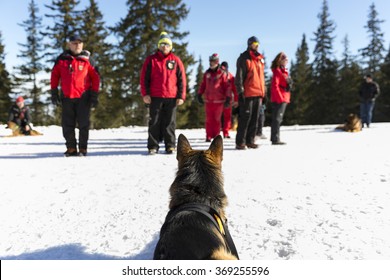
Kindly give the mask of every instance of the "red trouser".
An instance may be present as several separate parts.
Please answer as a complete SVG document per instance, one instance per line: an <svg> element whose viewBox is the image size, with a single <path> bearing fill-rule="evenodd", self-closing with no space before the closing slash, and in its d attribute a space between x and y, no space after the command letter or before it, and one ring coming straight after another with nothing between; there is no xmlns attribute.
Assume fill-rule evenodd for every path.
<svg viewBox="0 0 390 280"><path fill-rule="evenodd" d="M221 119L223 112L224 107L224 103L206 103L205 107L206 119L206 124L205 122L206 130L206 139L210 139L214 138L220 134L221 126Z"/></svg>
<svg viewBox="0 0 390 280"><path fill-rule="evenodd" d="M231 126L232 108L230 104L229 107L225 108L224 107L223 114L223 125L222 129L224 137L229 135L229 131L231 127Z"/></svg>

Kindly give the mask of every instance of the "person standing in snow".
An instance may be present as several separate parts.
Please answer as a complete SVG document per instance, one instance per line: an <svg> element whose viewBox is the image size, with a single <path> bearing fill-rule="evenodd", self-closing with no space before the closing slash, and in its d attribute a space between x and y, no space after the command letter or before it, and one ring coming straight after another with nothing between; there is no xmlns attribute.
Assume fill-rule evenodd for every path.
<svg viewBox="0 0 390 280"><path fill-rule="evenodd" d="M228 63L225 61L221 63L221 69L225 71L227 73L228 83L228 92L229 90L228 97L234 102L230 102L229 106L225 106L223 113L223 122L222 129L224 138L230 138L229 131L231 129L232 119L232 105L235 109L238 105L238 96L236 88L234 82L234 76L229 72L228 67Z"/></svg>
<svg viewBox="0 0 390 280"><path fill-rule="evenodd" d="M380 90L379 85L375 82L374 82L372 77L369 73L365 76L365 80L362 84L359 91L360 101L360 117L362 121L362 125L366 124L367 129L370 125L372 120L372 115L375 104L375 100L378 96L380 94Z"/></svg>
<svg viewBox="0 0 390 280"><path fill-rule="evenodd" d="M198 92L197 99L200 104L205 104L205 111L206 119L205 123L206 135L206 142L211 142L211 140L220 134L221 126L221 120L224 108L230 106L229 87L228 80L228 76L226 72L222 70L219 64L219 58L218 54L214 53L209 58L210 67L206 71L203 76L202 82Z"/></svg>
<svg viewBox="0 0 390 280"><path fill-rule="evenodd" d="M63 154L66 156L86 156L89 136L90 116L91 107L94 108L98 105L98 94L100 83L100 77L89 52L83 49L83 41L79 35L74 35L69 38L68 45L68 49L57 58L51 73L51 100L53 105L62 105L62 127L63 135L66 141L67 151ZM75 132L76 122L78 123L79 133L79 153L77 150L77 144ZM61 86L61 91L57 90L59 85Z"/></svg>
<svg viewBox="0 0 390 280"><path fill-rule="evenodd" d="M259 42L258 37L252 36L247 41L247 50L241 54L237 60L237 70L235 78L235 83L239 98L239 114L236 138L236 149L242 150L248 148L257 149L258 145L254 143L255 140L259 110L266 92L264 70L264 57L258 52Z"/></svg>
<svg viewBox="0 0 390 280"><path fill-rule="evenodd" d="M30 135L31 131L31 117L29 108L25 105L25 101L23 97L19 96L16 100L14 105L12 105L9 111L8 122L8 127L14 130L18 133L26 135Z"/></svg>
<svg viewBox="0 0 390 280"><path fill-rule="evenodd" d="M280 141L280 128L287 105L290 101L290 90L292 82L289 76L288 71L286 67L288 63L288 59L286 53L280 52L275 58L272 62L271 67L273 74L271 82L271 92L272 114L271 135L271 139L272 145L283 145L287 143Z"/></svg>
<svg viewBox="0 0 390 280"><path fill-rule="evenodd" d="M175 151L176 145L176 138L175 134L176 126L176 115L177 107L184 103L186 96L186 75L183 63L179 57L172 53L172 49L173 45L171 40L166 32L162 32L157 45L158 49L155 53L147 57L142 67L140 79L141 94L144 102L149 108L150 118L149 122L147 148L149 154L154 154L158 153L160 140L164 140L166 154L171 154Z"/></svg>

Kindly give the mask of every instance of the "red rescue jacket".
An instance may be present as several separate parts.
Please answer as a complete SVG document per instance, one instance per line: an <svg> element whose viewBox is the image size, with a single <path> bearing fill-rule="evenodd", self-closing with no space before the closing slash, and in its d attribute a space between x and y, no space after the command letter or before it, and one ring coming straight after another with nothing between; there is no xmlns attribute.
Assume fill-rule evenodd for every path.
<svg viewBox="0 0 390 280"><path fill-rule="evenodd" d="M278 103L290 103L290 93L288 90L288 72L286 68L282 67L278 67L274 69L272 69L273 75L271 82L271 102Z"/></svg>
<svg viewBox="0 0 390 280"><path fill-rule="evenodd" d="M142 96L149 95L152 97L186 99L186 75L183 64L179 57L170 52L166 57L161 51L157 51L156 53L147 57L143 65L141 72L140 80L141 94Z"/></svg>
<svg viewBox="0 0 390 280"><path fill-rule="evenodd" d="M89 56L89 52L83 50L80 55L74 56L68 51L60 55L57 59L51 73L51 89L57 88L60 83L62 92L65 98L80 98L86 91L90 90L95 92L99 92L100 78L98 71L91 62Z"/></svg>
<svg viewBox="0 0 390 280"><path fill-rule="evenodd" d="M209 69L204 73L202 82L198 92L201 95L205 94L205 103L224 103L227 97L232 98L228 94L230 93L230 89L228 81L228 74L219 67L215 70Z"/></svg>

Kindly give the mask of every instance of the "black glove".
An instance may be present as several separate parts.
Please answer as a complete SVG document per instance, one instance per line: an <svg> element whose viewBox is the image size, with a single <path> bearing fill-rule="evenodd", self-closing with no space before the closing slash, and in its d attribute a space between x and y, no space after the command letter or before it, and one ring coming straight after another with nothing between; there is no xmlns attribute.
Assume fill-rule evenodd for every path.
<svg viewBox="0 0 390 280"><path fill-rule="evenodd" d="M198 94L197 95L197 100L199 104L203 105L204 103L202 95Z"/></svg>
<svg viewBox="0 0 390 280"><path fill-rule="evenodd" d="M51 101L53 105L57 106L61 104L61 102L59 94L58 88L53 88L55 89L51 89Z"/></svg>
<svg viewBox="0 0 390 280"><path fill-rule="evenodd" d="M92 108L96 108L98 104L98 93L94 91L89 91L89 101L90 103Z"/></svg>
<svg viewBox="0 0 390 280"><path fill-rule="evenodd" d="M230 105L230 99L231 98L227 97L224 103L224 108L228 108Z"/></svg>

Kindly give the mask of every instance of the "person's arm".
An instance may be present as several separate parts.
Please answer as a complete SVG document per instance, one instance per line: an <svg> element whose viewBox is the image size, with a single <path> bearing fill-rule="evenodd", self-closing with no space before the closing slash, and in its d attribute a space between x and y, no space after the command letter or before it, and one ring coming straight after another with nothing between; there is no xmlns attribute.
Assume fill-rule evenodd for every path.
<svg viewBox="0 0 390 280"><path fill-rule="evenodd" d="M180 99L184 102L186 98L187 83L186 79L186 75L185 71L184 66L181 60L178 57L177 61L177 65L178 64L176 69L177 81L177 95L176 97L179 101Z"/></svg>

